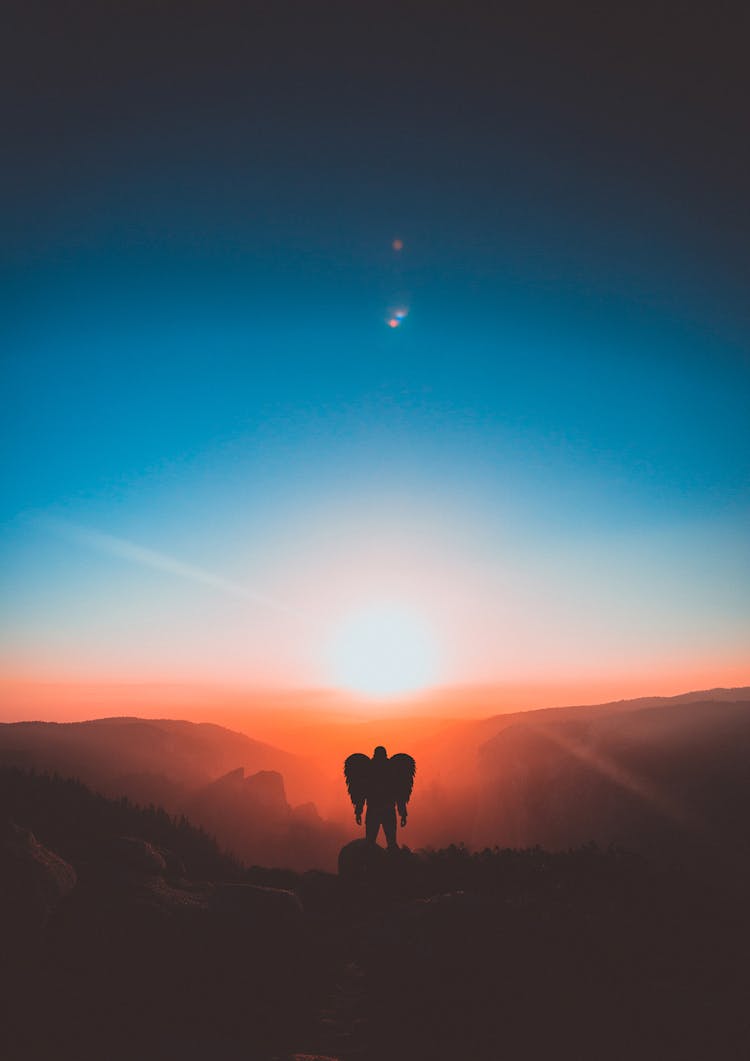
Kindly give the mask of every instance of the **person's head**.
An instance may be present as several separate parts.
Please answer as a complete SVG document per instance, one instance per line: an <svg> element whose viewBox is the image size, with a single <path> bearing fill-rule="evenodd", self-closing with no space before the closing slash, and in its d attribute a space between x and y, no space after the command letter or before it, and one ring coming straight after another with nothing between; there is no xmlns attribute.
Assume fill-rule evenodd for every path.
<svg viewBox="0 0 750 1061"><path fill-rule="evenodd" d="M387 759L387 754L386 750L384 746L378 746L374 749L373 758L375 761Z"/></svg>

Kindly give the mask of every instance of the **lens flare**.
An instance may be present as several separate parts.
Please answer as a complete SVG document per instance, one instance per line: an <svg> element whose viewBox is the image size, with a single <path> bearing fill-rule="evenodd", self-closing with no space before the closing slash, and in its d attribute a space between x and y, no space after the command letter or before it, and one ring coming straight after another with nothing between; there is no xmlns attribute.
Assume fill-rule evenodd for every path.
<svg viewBox="0 0 750 1061"><path fill-rule="evenodd" d="M399 327L407 318L409 311L407 307L403 306L398 307L390 310L387 319L388 326L395 329Z"/></svg>

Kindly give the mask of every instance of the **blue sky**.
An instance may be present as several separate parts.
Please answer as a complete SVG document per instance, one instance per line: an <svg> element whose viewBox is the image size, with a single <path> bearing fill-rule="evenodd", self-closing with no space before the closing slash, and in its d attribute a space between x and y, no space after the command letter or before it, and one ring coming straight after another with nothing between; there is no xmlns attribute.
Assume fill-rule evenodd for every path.
<svg viewBox="0 0 750 1061"><path fill-rule="evenodd" d="M364 37L336 69L291 46L298 63L248 65L239 45L218 29L206 47L181 35L161 66L137 33L122 46L116 33L62 77L59 100L29 82L15 130L19 144L8 173L2 373L5 394L0 545L4 574L4 666L51 671L65 658L117 670L118 644L129 640L119 668L130 675L157 664L136 630L172 595L161 625L176 624L186 607L177 575L143 570L53 531L63 523L121 539L275 595L294 594L281 570L336 582L336 560L326 545L345 525L349 551L381 534L405 556L421 541L446 566L467 576L462 610L487 632L481 667L469 652L446 668L446 679L498 678L534 665L532 622L512 663L491 648L508 639L507 618L493 618L490 588L500 568L521 598L544 576L580 626L578 641L558 653L582 669L593 652L604 666L637 667L660 652L676 654L674 631L684 631L683 655L740 660L746 637L750 364L743 227L731 111L717 122L711 94L676 107L655 55L628 75L590 67L603 101L583 91L578 66L559 54L545 67L553 42L527 37L505 83L481 45L438 25L432 46L459 58L449 70L408 25L387 66L371 61ZM325 680L309 659L303 666L278 630L264 648L307 682ZM127 639L116 623L101 645L96 636L119 610L130 618ZM251 653L231 671L249 680L264 672ZM398 331L385 326L389 312L402 303L410 312ZM163 656L170 675L191 666L176 650ZM550 600L545 636L563 621ZM575 586L596 588L584 609ZM87 63L94 64L102 87L99 101ZM321 55L335 46L318 26ZM199 616L187 640L201 641Z"/></svg>

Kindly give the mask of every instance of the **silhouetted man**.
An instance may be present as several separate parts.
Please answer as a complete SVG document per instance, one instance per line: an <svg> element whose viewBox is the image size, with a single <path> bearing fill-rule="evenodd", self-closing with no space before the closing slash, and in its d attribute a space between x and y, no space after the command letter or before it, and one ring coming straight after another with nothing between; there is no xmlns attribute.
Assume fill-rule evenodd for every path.
<svg viewBox="0 0 750 1061"><path fill-rule="evenodd" d="M383 745L374 749L372 759L361 753L352 754L344 762L344 772L348 790L354 807L357 824L361 825L363 808L367 803L366 825L366 840L375 844L382 825L389 849L397 849L396 836L396 806L401 818L401 826L405 828L407 820L407 804L411 795L416 767L415 761L411 756L400 753L389 758Z"/></svg>

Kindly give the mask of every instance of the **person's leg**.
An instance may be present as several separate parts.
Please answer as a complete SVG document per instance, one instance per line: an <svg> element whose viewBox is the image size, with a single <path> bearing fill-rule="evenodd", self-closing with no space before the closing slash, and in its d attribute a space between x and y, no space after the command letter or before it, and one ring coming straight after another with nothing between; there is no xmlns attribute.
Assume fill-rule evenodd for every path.
<svg viewBox="0 0 750 1061"><path fill-rule="evenodd" d="M373 808L368 805L367 808L365 821L366 831L366 839L372 843L376 843L381 823L380 814L378 808Z"/></svg>
<svg viewBox="0 0 750 1061"><path fill-rule="evenodd" d="M397 849L396 832L396 814L395 807L391 807L383 811L382 820L383 829L386 837L387 843L389 849Z"/></svg>

